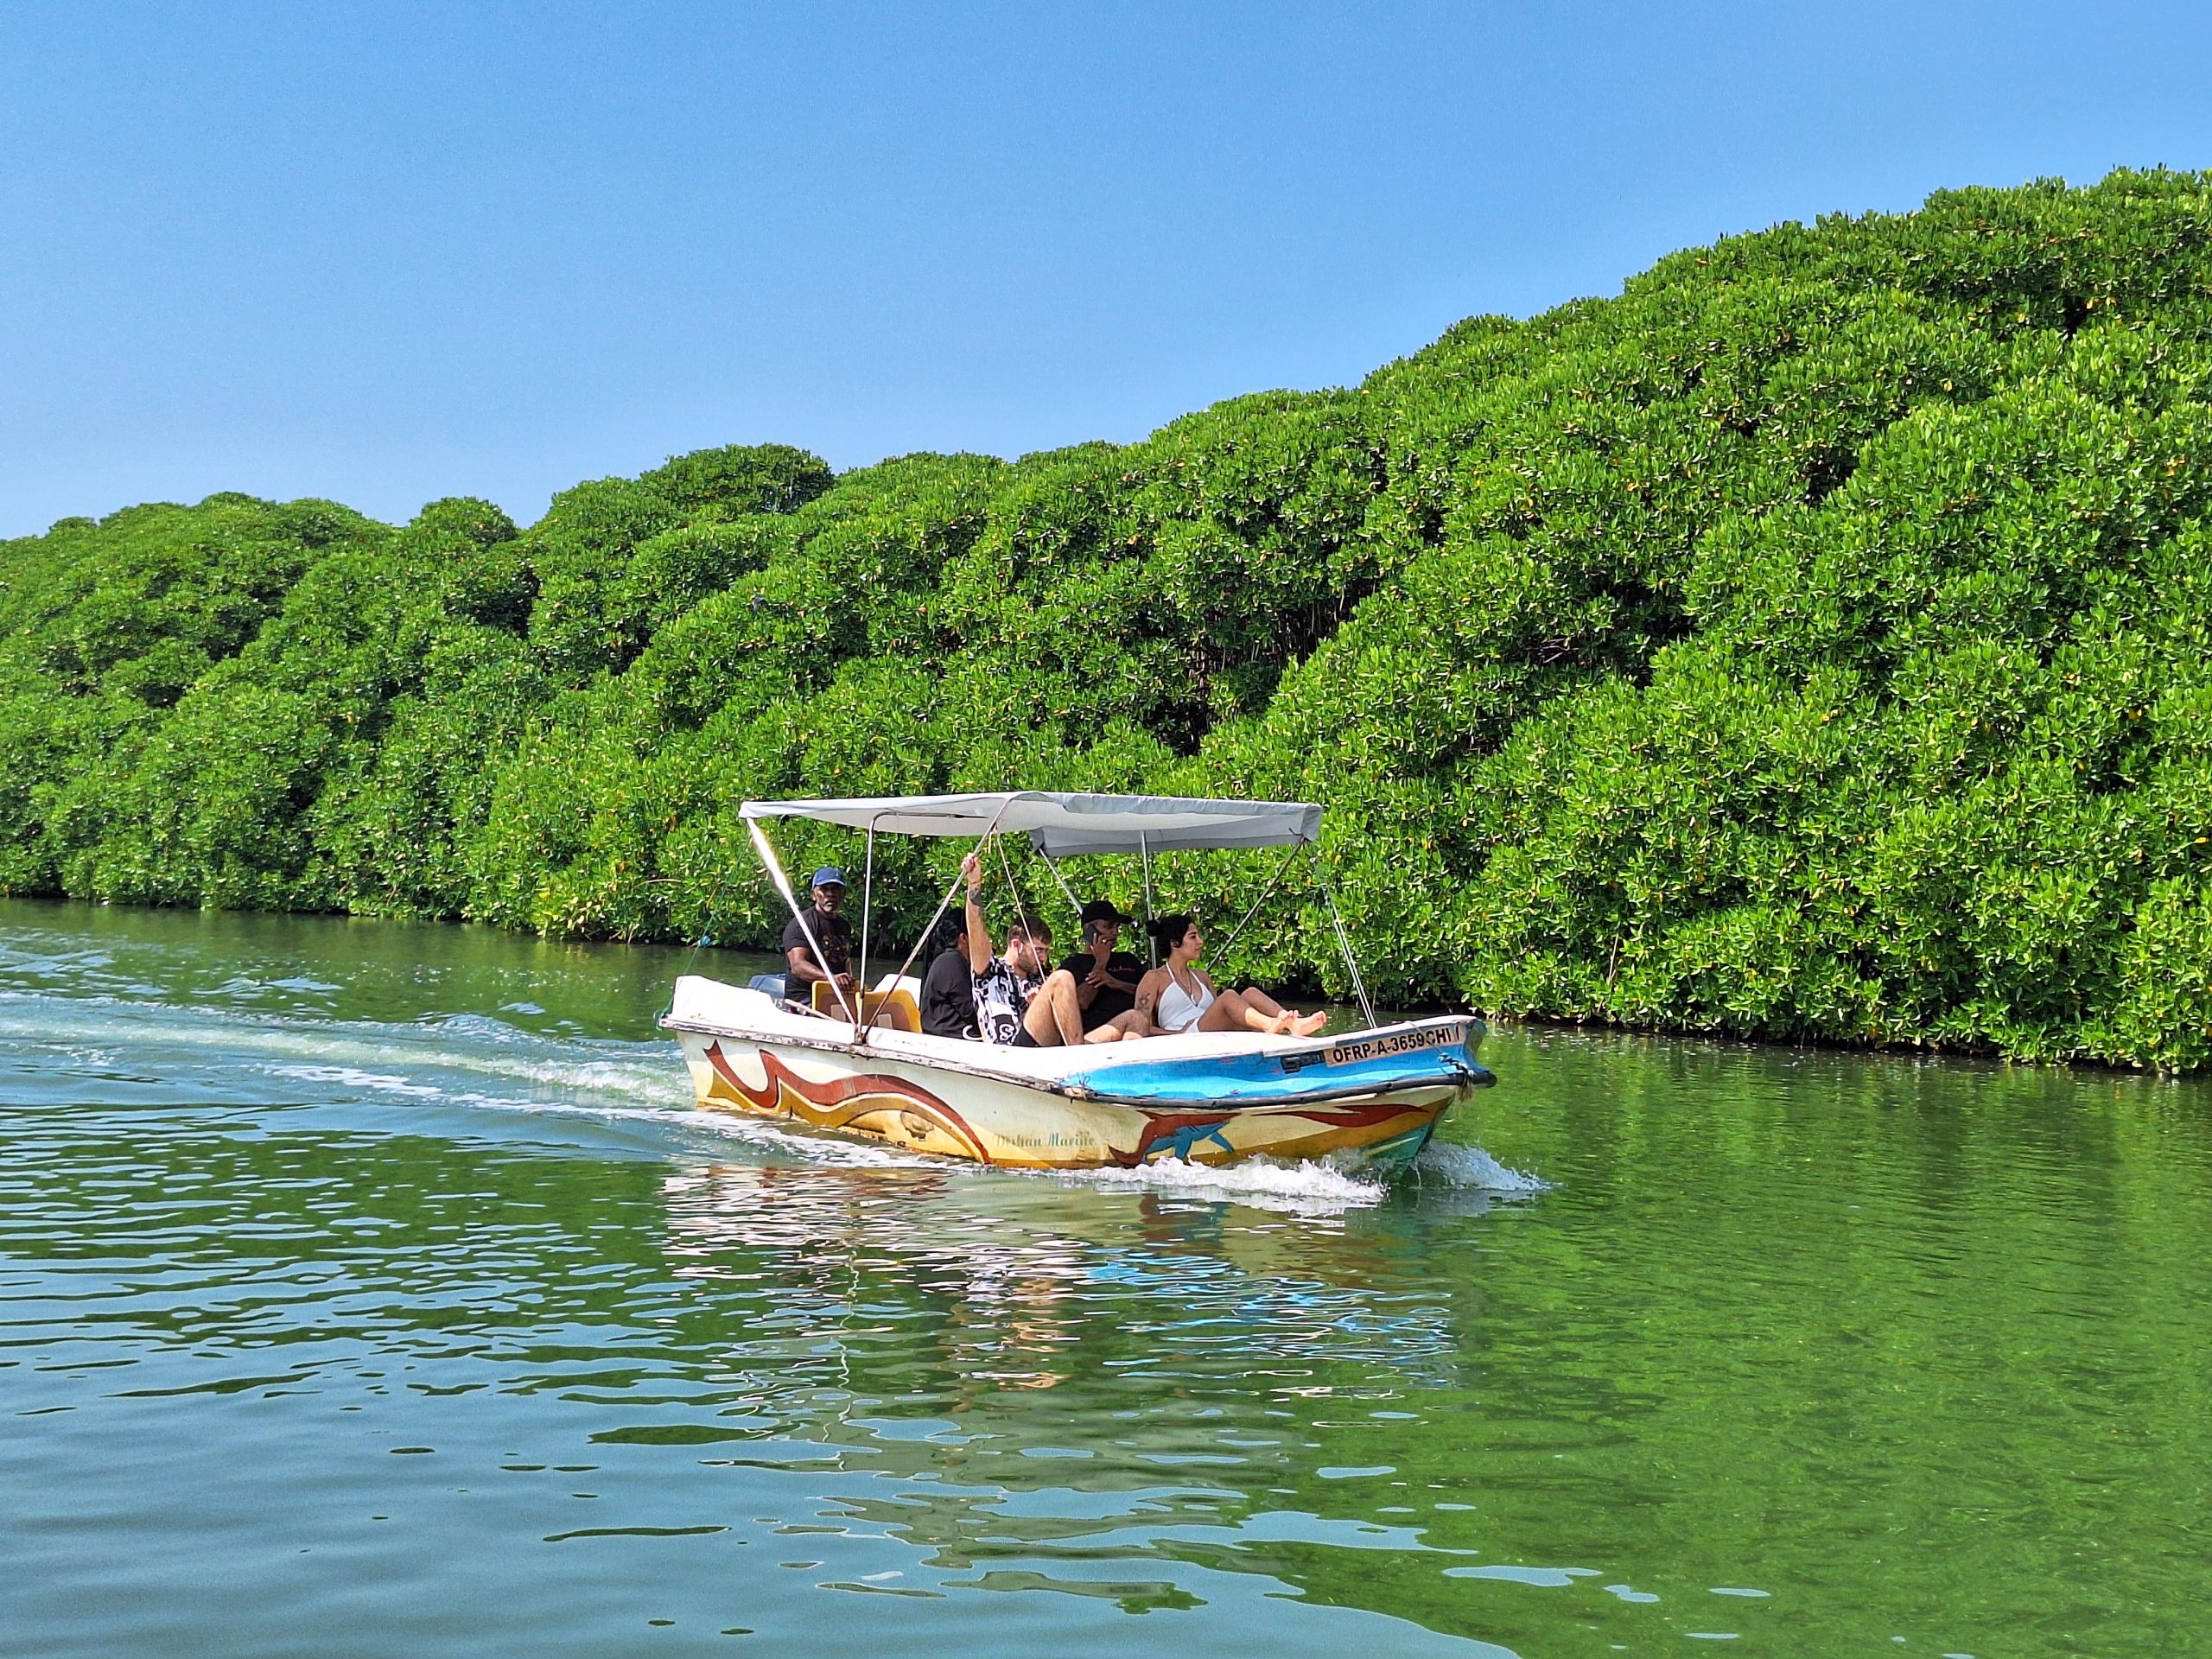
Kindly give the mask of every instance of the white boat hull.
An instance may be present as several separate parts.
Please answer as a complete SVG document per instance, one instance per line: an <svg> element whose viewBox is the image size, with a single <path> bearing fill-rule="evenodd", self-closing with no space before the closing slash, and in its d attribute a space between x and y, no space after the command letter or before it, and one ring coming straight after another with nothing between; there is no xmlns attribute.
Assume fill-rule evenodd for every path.
<svg viewBox="0 0 2212 1659"><path fill-rule="evenodd" d="M1490 1077L1472 1059L1480 1023L1465 1018L1419 1021L1334 1038L1302 1039L1240 1034L1174 1037L1063 1049L1007 1049L878 1029L856 1044L851 1024L790 1014L760 995L701 979L684 979L666 1020L681 1044L700 1106L796 1123L906 1148L1007 1167L1074 1169L1135 1166L1167 1157L1216 1166L1252 1157L1401 1166L1420 1153L1444 1112Z"/></svg>

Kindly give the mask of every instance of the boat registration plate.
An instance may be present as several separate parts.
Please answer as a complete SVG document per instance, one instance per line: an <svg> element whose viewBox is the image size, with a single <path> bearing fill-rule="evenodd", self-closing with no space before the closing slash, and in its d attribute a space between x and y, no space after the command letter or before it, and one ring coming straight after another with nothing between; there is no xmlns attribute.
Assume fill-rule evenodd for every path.
<svg viewBox="0 0 2212 1659"><path fill-rule="evenodd" d="M1319 1056L1325 1067L1354 1065L1415 1051L1455 1046L1462 1038L1459 1028L1446 1027L1393 1033L1353 1041L1325 1045Z"/></svg>

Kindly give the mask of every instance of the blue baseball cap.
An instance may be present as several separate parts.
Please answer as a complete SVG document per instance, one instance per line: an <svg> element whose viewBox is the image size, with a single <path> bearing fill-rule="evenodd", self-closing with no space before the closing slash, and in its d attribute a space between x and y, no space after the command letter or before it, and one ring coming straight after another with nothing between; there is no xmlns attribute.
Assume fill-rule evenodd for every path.
<svg viewBox="0 0 2212 1659"><path fill-rule="evenodd" d="M817 869L810 880L810 887L817 888L830 886L844 887L849 885L843 874L837 867L825 867Z"/></svg>

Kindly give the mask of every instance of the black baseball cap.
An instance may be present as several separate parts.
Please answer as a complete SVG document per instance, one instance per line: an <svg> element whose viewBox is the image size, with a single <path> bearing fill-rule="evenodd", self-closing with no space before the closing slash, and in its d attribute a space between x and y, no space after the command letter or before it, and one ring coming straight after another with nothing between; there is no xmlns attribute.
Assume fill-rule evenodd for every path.
<svg viewBox="0 0 2212 1659"><path fill-rule="evenodd" d="M1120 912L1112 901L1100 898L1084 905L1080 912L1080 921L1084 925L1109 921L1120 925L1132 922L1135 918Z"/></svg>

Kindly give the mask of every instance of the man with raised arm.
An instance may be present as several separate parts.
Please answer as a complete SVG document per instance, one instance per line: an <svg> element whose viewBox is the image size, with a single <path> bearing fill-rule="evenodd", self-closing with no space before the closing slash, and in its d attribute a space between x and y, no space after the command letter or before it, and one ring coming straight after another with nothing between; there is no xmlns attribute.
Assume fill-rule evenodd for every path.
<svg viewBox="0 0 2212 1659"><path fill-rule="evenodd" d="M967 957L971 968L977 1031L986 1042L1014 1047L1046 1047L1086 1042L1110 1042L1146 1032L1132 1013L1085 1033L1074 976L1050 969L1052 942L1051 930L1034 914L1022 912L1009 928L1004 955L995 951L981 899L985 878L979 852L970 852L961 864L966 887Z"/></svg>

